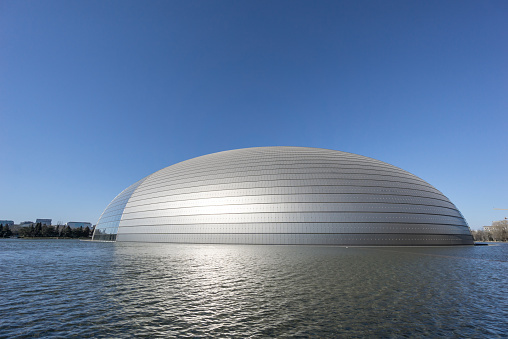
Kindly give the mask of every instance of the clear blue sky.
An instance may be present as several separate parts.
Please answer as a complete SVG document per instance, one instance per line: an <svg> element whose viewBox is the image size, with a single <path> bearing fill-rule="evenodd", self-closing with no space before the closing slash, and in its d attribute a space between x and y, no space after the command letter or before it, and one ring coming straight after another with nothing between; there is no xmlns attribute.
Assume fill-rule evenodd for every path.
<svg viewBox="0 0 508 339"><path fill-rule="evenodd" d="M95 224L105 207L120 191L141 178L174 163L213 152L246 147L284 145L318 147L355 153L385 161L420 176L443 192L460 209L473 229L508 216L508 211L494 211L493 207L508 208L508 1L242 1L1 1L0 11L0 218L18 221L51 218L56 221L89 221Z"/></svg>

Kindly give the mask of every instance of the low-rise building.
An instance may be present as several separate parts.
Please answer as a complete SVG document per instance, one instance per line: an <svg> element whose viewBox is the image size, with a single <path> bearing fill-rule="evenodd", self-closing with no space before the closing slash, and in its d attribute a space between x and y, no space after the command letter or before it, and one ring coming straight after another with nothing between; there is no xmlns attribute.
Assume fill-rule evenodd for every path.
<svg viewBox="0 0 508 339"><path fill-rule="evenodd" d="M14 221L10 220L0 220L0 225L4 225L5 227L5 225L12 226L14 225Z"/></svg>
<svg viewBox="0 0 508 339"><path fill-rule="evenodd" d="M40 224L43 225L51 226L52 219L36 219L36 224L38 223L42 223Z"/></svg>
<svg viewBox="0 0 508 339"><path fill-rule="evenodd" d="M483 226L483 231L490 232L491 232L499 228L508 230L508 223L506 219L505 220L493 221L491 226Z"/></svg>
<svg viewBox="0 0 508 339"><path fill-rule="evenodd" d="M34 222L30 221L24 221L20 223L20 227L28 227L34 224Z"/></svg>
<svg viewBox="0 0 508 339"><path fill-rule="evenodd" d="M69 226L71 228L77 228L81 227L85 228L87 227L91 228L92 226L93 225L89 222L68 222L67 221L66 226Z"/></svg>

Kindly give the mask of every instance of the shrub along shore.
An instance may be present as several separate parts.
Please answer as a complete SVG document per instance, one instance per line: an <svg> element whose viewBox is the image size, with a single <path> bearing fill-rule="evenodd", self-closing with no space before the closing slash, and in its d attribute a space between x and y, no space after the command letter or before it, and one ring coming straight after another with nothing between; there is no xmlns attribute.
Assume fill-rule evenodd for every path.
<svg viewBox="0 0 508 339"><path fill-rule="evenodd" d="M65 238L69 239L76 238L89 238L92 236L92 232L89 227L71 228L68 226L62 225L52 226L42 225L41 223L37 223L27 227L21 227L18 232L18 237L23 238ZM10 228L9 225L0 225L0 237L7 238L15 235Z"/></svg>

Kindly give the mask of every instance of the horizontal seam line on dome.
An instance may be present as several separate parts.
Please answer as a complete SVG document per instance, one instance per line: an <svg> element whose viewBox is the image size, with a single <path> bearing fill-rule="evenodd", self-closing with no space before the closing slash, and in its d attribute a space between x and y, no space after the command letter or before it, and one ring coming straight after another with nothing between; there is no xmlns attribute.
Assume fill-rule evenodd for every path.
<svg viewBox="0 0 508 339"><path fill-rule="evenodd" d="M284 213L289 214L298 214L305 213L314 214L327 213L344 214L348 213L363 214L391 214L414 215L441 216L446 217L451 217L460 219L464 219L459 216L446 215L442 214L416 213L400 212L359 211L301 211L287 212L281 211L283 212L248 212L226 213L214 213L190 214L186 214L163 216L149 216L137 218L122 218L121 221L151 219L162 218L169 217L167 218L180 217L207 216L237 215L256 214L280 214Z"/></svg>
<svg viewBox="0 0 508 339"><path fill-rule="evenodd" d="M421 187L429 188L433 189L437 191L434 187L420 184L401 181L392 180L372 179L364 179L342 178L321 178L317 177L315 178L285 178L275 179L253 180L247 180L236 182L228 183L230 182L220 183L206 183L207 180L203 180L205 183L177 188L176 189L205 186L214 185L225 185L245 183L258 182L270 182L283 181L312 180L341 180L348 181L350 180L367 181L386 182L413 185ZM232 179L235 178L245 178L242 176L235 176L237 177L221 178L220 180ZM151 189L140 190L136 190L137 193L145 192L150 190ZM185 183L174 184L177 185L182 185ZM213 182L213 179L208 181ZM192 183L191 181L186 183ZM253 175L249 177L254 177Z"/></svg>
<svg viewBox="0 0 508 339"><path fill-rule="evenodd" d="M428 185L422 184L415 182L405 181L391 180L371 178L346 178L332 177L326 178L318 177L296 178L284 178L273 179L253 180L233 182L226 182L223 184L228 184L246 182L274 181L285 180L359 180L364 181L369 180L374 181L389 182L393 182L414 185L431 189L435 189L432 185ZM144 186L140 186L136 193L149 191L161 187L177 185L182 185L190 183L194 183L196 181L191 180L183 182L174 182L170 179L160 182L154 185ZM257 176L250 176L246 177L242 176L229 177L225 177L217 179L203 179L200 177L195 177L201 180L197 180L207 182L219 181L240 178L244 178L261 177L265 176L265 174ZM394 176L389 178L395 178Z"/></svg>
<svg viewBox="0 0 508 339"><path fill-rule="evenodd" d="M312 221L308 222L294 221L276 222L272 221L268 221L260 222L252 221L250 222L236 222L232 223L218 222L206 222L198 223L194 222L190 224L188 223L155 224L122 225L106 228L110 228L137 227L153 227L176 226L203 225L225 225L229 226L233 225L250 224L258 224L262 225L271 224L379 224L412 225L435 225L451 227L460 227L469 228L468 226L463 224L439 223L414 222L382 221L371 221L367 222L363 221L328 222L324 221Z"/></svg>
<svg viewBox="0 0 508 339"><path fill-rule="evenodd" d="M445 208L450 210L457 211L456 209L447 207L432 205L419 204L411 203L399 203L377 202L274 202L268 202L266 203L254 203L232 204L203 205L188 206L182 207L168 207L156 209L146 210L131 212L125 212L127 205L124 209L123 214L130 214L135 213L166 210L170 209L173 210L181 209L200 208L216 207L227 206L239 206L262 205L280 205L303 204L361 204L367 204L398 205L421 206L432 207ZM146 204L141 206L147 206Z"/></svg>
<svg viewBox="0 0 508 339"><path fill-rule="evenodd" d="M350 160L365 162L372 162L384 164L392 166L391 164L372 158L352 153L347 154L341 151L333 151L329 153L317 152L304 152L296 151L294 152L280 151L274 152L244 152L244 154L232 154L234 153L220 155L217 153L210 154L197 157L179 162L180 164L190 160L202 160L199 162L209 162L211 158L219 158L217 159L211 159L213 161L220 161L228 159L231 160L245 159L252 160L264 159L268 160L273 159L305 159L313 158L339 160ZM330 154L335 152L339 152L343 154Z"/></svg>
<svg viewBox="0 0 508 339"><path fill-rule="evenodd" d="M110 207L122 205L125 201L125 205L126 204L132 195L135 190L136 192L136 190L142 182L137 185L137 186L133 188L128 192L126 192L130 187L136 184L141 181L145 181L146 177L133 184L116 196L108 205L106 209Z"/></svg>
<svg viewBox="0 0 508 339"><path fill-rule="evenodd" d="M113 200L114 200L129 194L129 193L133 194L131 193L136 190L148 177L148 176L144 178L137 181L119 193ZM137 184L137 186L133 187L133 186Z"/></svg>
<svg viewBox="0 0 508 339"><path fill-rule="evenodd" d="M383 174L356 173L352 172L353 173L342 173L336 170L337 171L324 172L326 171L316 172L313 173L334 173L346 174L369 175L376 175L392 177L397 178L401 178L412 179L416 181L420 181L428 186L433 186L424 181L424 180L413 175L413 177L407 176L402 176ZM161 178L156 178L147 181L145 185L150 187L162 182L174 180L180 180L172 177L166 178L161 176ZM283 169L301 169L299 168L279 168L269 169L265 168L256 171L262 171L264 170L269 171L274 170L272 171ZM179 177L184 177L185 179L189 179L194 178L188 175L176 176ZM311 173L301 173L298 172L294 173L280 173L283 174L313 174ZM222 174L238 173L238 171L230 171L221 173ZM205 173L210 173L210 177L215 174L211 171L208 171ZM257 176L264 175L277 175L276 174L261 174ZM254 170L245 172L255 172ZM199 178L201 176L197 175L195 177ZM315 168L320 168L319 166ZM350 170L350 168L347 169Z"/></svg>
<svg viewBox="0 0 508 339"><path fill-rule="evenodd" d="M425 197L405 194L381 193L328 193L310 192L308 193L291 193L287 194L281 193L257 194L230 195L217 197L186 199L172 200L166 202L171 202L186 201L202 199L228 198L245 197L278 196L310 195L361 195L384 196L407 197L412 197L417 198L430 199L444 202L453 205L456 210L456 208L451 202L446 200L430 197ZM138 199L130 201L129 200L129 204L138 201L168 197L191 194L198 194L203 192L195 192L191 193L184 193L168 195L143 199ZM153 203L147 203L145 204L131 205L134 206L140 206L149 205ZM223 190L216 190L214 191L205 191L208 192L220 192ZM227 191L235 191L234 189L230 189Z"/></svg>
<svg viewBox="0 0 508 339"><path fill-rule="evenodd" d="M271 221L258 221L224 222L210 222L187 223L170 223L148 224L126 225L116 225L103 227L103 228L134 227L160 227L183 226L214 225L232 226L237 225L271 225L274 227L287 224L296 224L304 226L320 225L337 226L344 227L344 225L356 225L360 224L365 225L375 225L375 227L392 227L392 225L403 225L411 227L424 227L420 225L427 227L449 227L469 229L468 225L462 224L456 224L444 222L434 223L436 222L412 222L390 221L340 221L342 222L334 221L310 221L306 222L298 221L287 221L283 222ZM368 227L366 226L353 226L356 227Z"/></svg>
<svg viewBox="0 0 508 339"><path fill-rule="evenodd" d="M237 184L247 182L271 182L284 180L285 181L319 180L340 181L362 181L385 182L412 185L440 192L430 185L424 185L413 182L405 181L390 180L370 178L343 178L333 177L325 178L319 177L297 178L284 178L284 177L272 179L254 180L232 181L227 180L242 178L252 179L254 176L245 177L241 176L232 177L206 180L196 180L203 182L197 185L194 184L197 181L190 181L177 183L173 183L170 179L158 185L153 185L148 187L140 186L138 190L136 190L136 195L145 192L156 191L161 188L164 188L178 186L181 188L209 185L214 185ZM213 183L217 181L223 181L219 183ZM189 186L183 186L188 184L193 184ZM261 177L265 175L260 175Z"/></svg>
<svg viewBox="0 0 508 339"><path fill-rule="evenodd" d="M204 173L214 173L214 169L211 168L206 171L192 172L183 170L178 172L172 173L161 173L155 177L154 174L148 176L147 180L147 184L151 185L156 183L162 181L166 176L176 174L175 177L189 177L190 173L198 177ZM396 171L390 171L391 173L410 174L406 177L427 183L422 179L411 173L401 170L400 172ZM265 166L254 166L256 167L260 167L259 171L266 170L271 170ZM300 169L300 167L287 168L285 167L282 169ZM246 167L244 166L242 167L235 167L231 169L241 169ZM368 169L370 168L347 168L350 169ZM230 172L224 172L224 174L235 173L235 171ZM274 167L273 170L279 169L278 167ZM394 176L397 177L405 177L403 176ZM328 168L334 168L333 166ZM385 172L389 172L389 171L382 171ZM179 173L182 172L181 176ZM172 166L166 167L168 168Z"/></svg>
<svg viewBox="0 0 508 339"><path fill-rule="evenodd" d="M312 178L284 178L274 179L252 180L247 180L238 182L254 182L269 181L292 180L360 180L365 181L369 180L374 181L388 182L392 182L408 184L420 186L436 190L432 185L428 184L424 184L412 182L400 181L396 180L376 179L370 178L366 179L344 178L326 178L314 177ZM246 178L261 177L270 175L274 176L278 174L261 174L257 175L242 176L240 175L228 177L224 177L217 179L201 180L204 181L225 180L229 179L240 178ZM183 184L195 182L191 180L189 181L185 181L181 183L175 183L175 185L183 185ZM150 190L150 188L145 189L135 190L139 192ZM171 178L163 182L165 183L167 182L171 183ZM158 186L154 184L147 187L157 187ZM283 173L286 174L300 174L298 173ZM321 172L318 174L322 174L326 172ZM395 176L392 178L400 178ZM137 187L141 189L141 185ZM198 179L201 177L195 177ZM193 185L188 187L194 187ZM197 186L204 185L202 184Z"/></svg>
<svg viewBox="0 0 508 339"><path fill-rule="evenodd" d="M212 172L216 169L243 169L248 168L252 170L257 168L262 169L266 169L270 167L277 169L313 168L330 168L359 169L376 170L386 172L404 174L419 178L415 175L398 167L392 166L385 166L377 164L373 166L372 164L360 163L335 162L325 161L304 161L294 162L275 160L270 161L253 161L248 163L249 166L241 165L237 162L227 167L224 167L224 162L218 162L213 165L208 164L203 166L190 165L190 166L176 168L175 165L170 165L152 174L154 180L163 175L163 173L158 173L163 171L170 172L165 174L174 174L176 177L187 173L192 174L196 174ZM193 171L189 171L188 168L196 169Z"/></svg>
<svg viewBox="0 0 508 339"><path fill-rule="evenodd" d="M169 167L175 166L175 170L184 170L191 167L196 169L222 167L224 162L234 160L234 164L243 165L237 167L244 167L249 164L262 162L267 164L274 163L309 164L349 164L362 166L363 165L372 166L372 165L397 171L405 171L398 167L382 161L371 159L344 157L314 155L310 156L291 156L277 155L272 157L260 156L254 156L240 157L234 156L222 159L200 159L203 161L197 161L200 157L188 159L168 166L160 170L163 170Z"/></svg>
<svg viewBox="0 0 508 339"><path fill-rule="evenodd" d="M118 214L106 215L106 217L120 216L126 214L140 213L153 211L185 209L196 208L218 207L223 206L238 206L261 205L274 205L297 204L367 204L400 205L434 207L447 209L452 211L456 211L460 214L456 208L453 208L444 206L410 203L398 202L393 203L387 202L361 202L356 202L287 202L265 203L232 204L206 205L201 205L181 207L170 207L164 208L130 212L125 212L127 206L120 208L111 210L111 212L122 212ZM129 206L129 208L135 207L152 205L157 203ZM242 212L245 213L273 213L271 212ZM406 212L378 212L381 213L408 213ZM292 212L290 210L288 213L299 213L299 211ZM323 212L336 212L334 211L320 211ZM191 201L196 199L190 199L184 201ZM370 213L379 213L377 212L371 211ZM347 211L336 211L339 212L349 212ZM161 202L164 203L172 203L170 202ZM364 212L368 214L368 211ZM100 219L102 218L102 214Z"/></svg>
<svg viewBox="0 0 508 339"><path fill-rule="evenodd" d="M381 167L372 168L372 166L366 166L354 164L341 164L325 162L321 163L317 163L313 162L293 164L298 166L287 166L290 164L281 164L278 162L262 163L256 162L254 166L238 166L224 167L224 163L215 167L225 170L218 172L224 174L233 173L237 170L247 169L247 172L270 170L290 170L313 169L318 169L351 170L362 170L386 173L403 175L409 177L423 181L424 180L409 172L399 169L395 170L391 168L389 169L383 166ZM167 176L170 175L177 177L187 176L191 174L199 176L204 173L214 173L215 166L211 168L209 167L203 167L203 170L197 171L168 171L173 166L169 166L159 171L167 170L168 173L159 173L157 176L158 171L147 177L154 176L149 180L154 181Z"/></svg>
<svg viewBox="0 0 508 339"><path fill-rule="evenodd" d="M126 206L128 201L122 201L121 203L115 204L107 207L107 209L113 208L117 209L121 206L123 205L124 208Z"/></svg>
<svg viewBox="0 0 508 339"><path fill-rule="evenodd" d="M311 187L315 188L320 187L342 187L365 188L388 189L396 189L411 190L419 192L425 192L431 194L445 196L439 192L432 192L424 190L413 188L396 187L376 186L369 186L347 185L291 185L285 186L269 186L237 188L217 189L208 190L204 191L188 192L182 194L195 193L199 193L221 191L225 190L256 189L273 189L278 188ZM175 190L183 190L191 188L204 187L201 185L194 186L174 189ZM132 201L136 201L143 200L149 198L139 199L132 199L135 197L131 197ZM228 184L216 184L208 186L215 186L226 185ZM154 194L162 192L169 192L167 191L158 191L149 194ZM145 195L140 195L140 197L146 196L148 194L143 194ZM259 182L258 180L253 182ZM234 184L240 184L239 182Z"/></svg>

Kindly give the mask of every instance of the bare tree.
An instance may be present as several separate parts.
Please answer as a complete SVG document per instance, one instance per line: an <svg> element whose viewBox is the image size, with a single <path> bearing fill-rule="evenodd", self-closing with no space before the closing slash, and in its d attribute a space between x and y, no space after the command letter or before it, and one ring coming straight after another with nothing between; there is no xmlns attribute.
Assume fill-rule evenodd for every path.
<svg viewBox="0 0 508 339"><path fill-rule="evenodd" d="M495 241L507 241L508 239L508 219L503 219L505 220L498 221L494 221L492 224L492 234Z"/></svg>

